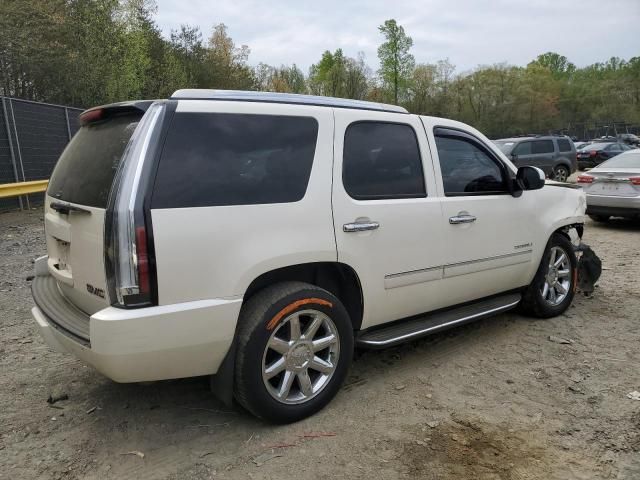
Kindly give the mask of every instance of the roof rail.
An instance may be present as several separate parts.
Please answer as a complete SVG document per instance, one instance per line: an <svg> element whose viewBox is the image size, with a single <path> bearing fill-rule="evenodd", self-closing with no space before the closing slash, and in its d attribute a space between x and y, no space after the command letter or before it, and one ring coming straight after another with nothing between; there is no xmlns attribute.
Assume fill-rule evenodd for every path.
<svg viewBox="0 0 640 480"><path fill-rule="evenodd" d="M282 93L247 91L204 89L182 89L174 92L170 99L185 100L203 100L236 101L293 104L320 106L354 109L382 111L397 113L409 113L405 108L398 106L380 103L357 100L339 98L288 93Z"/></svg>

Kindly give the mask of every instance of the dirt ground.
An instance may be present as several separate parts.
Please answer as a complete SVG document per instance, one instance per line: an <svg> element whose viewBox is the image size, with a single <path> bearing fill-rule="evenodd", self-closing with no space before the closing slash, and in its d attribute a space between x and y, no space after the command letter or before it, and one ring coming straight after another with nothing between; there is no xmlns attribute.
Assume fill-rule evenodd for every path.
<svg viewBox="0 0 640 480"><path fill-rule="evenodd" d="M0 479L61 478L214 479L393 479L408 478L503 479L640 479L640 401L626 397L628 393L640 389L640 225L618 220L604 226L588 222L584 239L602 257L604 272L592 299L579 295L566 315L546 321L527 319L512 312L383 352L358 352L345 387L328 407L310 419L288 426L267 426L237 408L229 410L211 398L206 378L126 385L113 383L69 355L54 353L43 343L29 314L32 303L27 277L32 274L32 260L44 253L42 211L0 214ZM70 398L49 407L47 397L64 393ZM568 339L572 343L555 343L550 336Z"/></svg>

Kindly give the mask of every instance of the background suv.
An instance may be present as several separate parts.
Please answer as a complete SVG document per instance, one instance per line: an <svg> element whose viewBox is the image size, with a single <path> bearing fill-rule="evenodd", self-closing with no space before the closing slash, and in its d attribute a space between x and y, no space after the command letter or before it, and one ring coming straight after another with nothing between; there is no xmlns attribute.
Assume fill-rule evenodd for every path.
<svg viewBox="0 0 640 480"><path fill-rule="evenodd" d="M575 292L577 268L574 246L581 236L586 202L581 188L544 187L544 173L533 167L515 168L483 134L461 122L411 114L397 106L322 97L246 92L183 90L166 100L122 103L93 108L81 114L82 126L58 160L45 199L45 232L48 255L36 260L32 314L48 344L72 353L117 382L135 382L212 374L213 390L227 402L233 398L255 415L276 422L291 422L313 414L329 402L345 379L355 346L372 349L390 346L519 306L528 315L546 318L559 315L569 307Z"/></svg>
<svg viewBox="0 0 640 480"><path fill-rule="evenodd" d="M565 182L570 175L577 170L576 149L571 139L565 136L537 136L533 137L520 137L495 140L494 142L511 160L517 166L534 166L543 170L548 178L559 181Z"/></svg>

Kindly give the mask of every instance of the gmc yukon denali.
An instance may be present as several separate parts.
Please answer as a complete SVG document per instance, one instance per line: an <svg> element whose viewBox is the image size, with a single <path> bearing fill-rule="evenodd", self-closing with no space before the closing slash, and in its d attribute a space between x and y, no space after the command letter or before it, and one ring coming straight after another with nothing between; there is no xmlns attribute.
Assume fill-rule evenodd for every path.
<svg viewBox="0 0 640 480"><path fill-rule="evenodd" d="M51 177L45 201L46 256L36 260L32 314L46 342L57 350L70 352L118 383L209 375L215 394L227 401L234 400L255 415L272 422L293 422L317 412L335 396L346 375L355 348L383 348L518 307L524 314L545 318L559 315L569 307L575 293L577 265L574 248L580 241L586 205L583 191L545 182L543 171L529 165L518 169L480 132L457 121L409 114L401 107L367 102L299 95L207 90L178 90L168 100L124 102L93 108L81 114L81 127L62 154Z"/></svg>

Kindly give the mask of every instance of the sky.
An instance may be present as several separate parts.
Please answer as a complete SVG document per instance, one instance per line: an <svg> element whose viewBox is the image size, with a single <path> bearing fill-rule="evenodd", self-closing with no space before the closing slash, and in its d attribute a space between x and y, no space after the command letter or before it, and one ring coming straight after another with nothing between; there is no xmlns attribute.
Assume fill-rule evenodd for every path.
<svg viewBox="0 0 640 480"><path fill-rule="evenodd" d="M580 67L616 56L627 59L640 54L640 0L360 0L218 0L157 0L156 21L166 36L182 24L199 25L206 39L214 24L225 23L236 45L248 45L251 51L249 63L253 65L263 62L274 66L296 64L306 73L310 65L318 61L323 51L341 48L346 55L355 57L359 51L364 52L366 61L374 70L378 68L377 47L384 40L377 27L390 18L395 18L414 42L412 50L417 63L431 63L447 58L455 65L458 72L470 70L478 66L504 62L524 66L542 52L553 51L561 54Z"/></svg>

